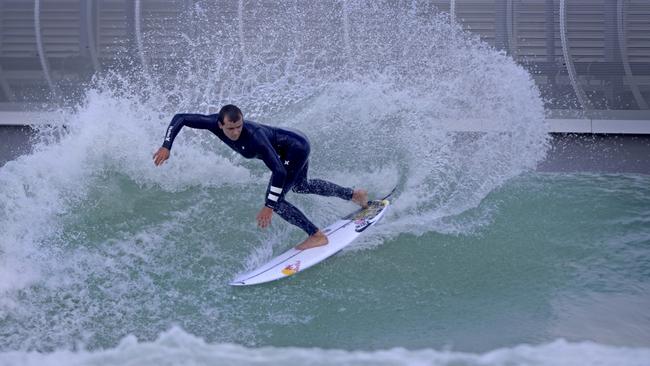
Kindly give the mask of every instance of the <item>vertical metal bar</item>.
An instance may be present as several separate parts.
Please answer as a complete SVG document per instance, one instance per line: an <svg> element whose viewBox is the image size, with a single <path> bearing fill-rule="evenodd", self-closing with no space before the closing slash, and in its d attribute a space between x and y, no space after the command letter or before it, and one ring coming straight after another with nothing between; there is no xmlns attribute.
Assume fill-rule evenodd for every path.
<svg viewBox="0 0 650 366"><path fill-rule="evenodd" d="M648 103L646 102L637 85L629 63L627 44L627 40L624 20L624 5L623 0L617 0L617 20L620 54L626 77L626 79L630 87L634 97L640 109L649 109Z"/></svg>
<svg viewBox="0 0 650 366"><path fill-rule="evenodd" d="M513 0L507 0L506 11L506 26L508 46L509 54L516 58L517 52L517 46L515 34L514 17L514 7Z"/></svg>
<svg viewBox="0 0 650 366"><path fill-rule="evenodd" d="M568 41L567 33L566 0L560 0L560 29L563 52L565 64L569 75L570 81L575 92L579 102L584 110L589 110L593 108L584 91L579 84L572 57L571 56Z"/></svg>
<svg viewBox="0 0 650 366"><path fill-rule="evenodd" d="M507 4L505 0L495 0L494 5L495 38L494 43L495 48L499 50L504 50L508 51L508 25Z"/></svg>
<svg viewBox="0 0 650 366"><path fill-rule="evenodd" d="M613 73L614 69L620 62L618 42L618 35L616 7L616 3L609 1L605 1L603 5L604 27L604 59L607 65L610 65L610 74L602 76L603 85L603 89L608 109L616 109L618 97L622 89L622 77Z"/></svg>
<svg viewBox="0 0 650 366"><path fill-rule="evenodd" d="M86 49L94 70L95 72L99 72L100 68L97 55L95 37L95 32L93 32L93 12L95 0L88 0L80 2L80 12L81 20L80 25L81 27L80 32L80 36L82 40L82 44Z"/></svg>
<svg viewBox="0 0 650 366"><path fill-rule="evenodd" d="M456 2L455 0L451 0L450 3L450 13L452 20L456 21Z"/></svg>
<svg viewBox="0 0 650 366"><path fill-rule="evenodd" d="M87 13L86 9L89 7L90 1L80 1L79 4L79 52L81 57L86 59L90 59L89 52L88 37L88 33L85 28L87 24L86 19Z"/></svg>
<svg viewBox="0 0 650 366"><path fill-rule="evenodd" d="M554 4L554 0L546 0L545 11L545 26L546 48L546 58L547 62L555 62L555 29Z"/></svg>
<svg viewBox="0 0 650 366"><path fill-rule="evenodd" d="M559 87L558 78L561 69L558 65L556 54L555 30L556 25L555 18L555 0L545 0L544 12L545 16L545 31L546 61L552 69L546 76L548 83L548 90L553 95L557 95Z"/></svg>
<svg viewBox="0 0 650 366"><path fill-rule="evenodd" d="M51 77L50 72L49 64L47 60L44 48L41 30L40 17L41 10L40 5L40 0L35 0L34 11L34 23L36 39L37 46L37 50L44 75L48 85L52 93L56 96L57 92L56 87Z"/></svg>
<svg viewBox="0 0 650 366"><path fill-rule="evenodd" d="M135 37L138 54L144 71L148 76L148 64L144 52L143 38L142 33L141 5L141 0L136 0L134 6L134 19Z"/></svg>
<svg viewBox="0 0 650 366"><path fill-rule="evenodd" d="M126 55L121 55L121 57L126 57L129 59L133 58L133 61L139 59L139 55L137 55L137 42L135 14L135 3L132 1L126 1L122 4L124 4L125 17L126 35ZM120 55L119 51L116 56Z"/></svg>

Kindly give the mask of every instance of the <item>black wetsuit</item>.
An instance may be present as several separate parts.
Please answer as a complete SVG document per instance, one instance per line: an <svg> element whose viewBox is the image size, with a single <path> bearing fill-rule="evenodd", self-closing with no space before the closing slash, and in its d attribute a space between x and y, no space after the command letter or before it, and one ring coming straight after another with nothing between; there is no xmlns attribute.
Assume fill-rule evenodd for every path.
<svg viewBox="0 0 650 366"><path fill-rule="evenodd" d="M229 139L217 125L218 115L184 114L177 114L173 118L167 130L164 142L162 146L171 149L174 140L183 126L199 129L206 129L210 131L231 148L246 158L256 158L262 160L272 172L265 196L265 205L272 209L287 221L303 229L307 234L312 235L319 229L297 208L285 200L286 193L290 190L299 193L311 193L326 196L334 196L347 200L352 199L353 189L345 188L324 180L307 178L310 147L308 139L300 132L265 125L246 120L244 121L240 137L235 141Z"/></svg>

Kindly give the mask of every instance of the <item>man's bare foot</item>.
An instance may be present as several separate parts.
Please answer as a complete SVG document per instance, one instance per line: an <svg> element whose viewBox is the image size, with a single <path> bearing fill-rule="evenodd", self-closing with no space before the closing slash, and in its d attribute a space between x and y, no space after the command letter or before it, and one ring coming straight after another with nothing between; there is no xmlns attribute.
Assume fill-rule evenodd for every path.
<svg viewBox="0 0 650 366"><path fill-rule="evenodd" d="M320 230L314 234L310 236L304 241L302 243L295 247L295 249L300 250L304 250L316 247L327 245L329 243L327 236Z"/></svg>
<svg viewBox="0 0 650 366"><path fill-rule="evenodd" d="M368 194L366 190L362 189L355 189L353 192L352 201L358 204L363 208L367 208L368 206Z"/></svg>

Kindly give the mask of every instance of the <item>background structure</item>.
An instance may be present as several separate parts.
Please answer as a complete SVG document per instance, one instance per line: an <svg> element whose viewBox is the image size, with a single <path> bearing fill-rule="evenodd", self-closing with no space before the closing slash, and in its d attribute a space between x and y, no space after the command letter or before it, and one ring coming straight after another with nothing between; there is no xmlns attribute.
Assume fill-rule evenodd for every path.
<svg viewBox="0 0 650 366"><path fill-rule="evenodd" d="M649 120L650 82L650 2L643 0L483 0L391 1L392 6L426 12L447 11L467 29L480 35L483 40L507 53L531 71L542 91L550 118L581 117L583 124L566 121L553 125L560 129L581 131L586 127L598 129L602 119L621 120L619 133L635 126L626 120ZM171 44L161 42L159 52L155 55L146 52L143 45L144 40L178 38L179 30L153 20L175 17L194 2L187 0L0 0L0 111L33 111L45 108L62 96L76 96L93 74L124 63L125 58L145 64L170 54L164 50ZM251 32L258 23L254 16L264 12L247 13L247 8L274 7L273 1L232 0L223 2L223 12L229 12L240 21L240 30ZM341 22L345 21L345 0L329 0L341 13ZM4 115L3 122L7 123L18 116Z"/></svg>
<svg viewBox="0 0 650 366"><path fill-rule="evenodd" d="M441 11L447 12L469 30L494 47L506 53L531 72L543 95L551 133L650 134L650 0L395 0L381 5L413 10L423 17ZM59 104L72 103L79 99L93 75L121 67L137 67L145 71L159 60L173 56L174 40L181 42L183 32L192 32L192 22L165 21L180 18L185 10L196 3L192 0L0 0L0 125L35 125ZM236 20L241 43L255 32L260 16L272 16L276 2L264 0L217 1L221 11ZM332 11L341 13L341 23L331 25L341 29L341 37L345 38L346 12L348 0L324 0ZM295 7L308 6L310 1L288 0ZM24 129L3 132L6 136L23 135Z"/></svg>

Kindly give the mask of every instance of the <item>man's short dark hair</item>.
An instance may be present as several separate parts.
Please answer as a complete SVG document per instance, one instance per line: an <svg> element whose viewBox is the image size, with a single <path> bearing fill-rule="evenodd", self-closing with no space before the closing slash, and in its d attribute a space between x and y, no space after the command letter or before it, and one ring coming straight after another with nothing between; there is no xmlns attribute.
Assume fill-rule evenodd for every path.
<svg viewBox="0 0 650 366"><path fill-rule="evenodd" d="M224 117L228 117L229 121L233 122L237 122L241 118L243 118L243 114L239 108L233 104L229 104L222 107L219 112L218 116L218 120L220 124L224 124Z"/></svg>

